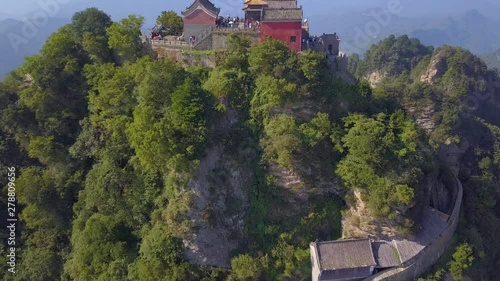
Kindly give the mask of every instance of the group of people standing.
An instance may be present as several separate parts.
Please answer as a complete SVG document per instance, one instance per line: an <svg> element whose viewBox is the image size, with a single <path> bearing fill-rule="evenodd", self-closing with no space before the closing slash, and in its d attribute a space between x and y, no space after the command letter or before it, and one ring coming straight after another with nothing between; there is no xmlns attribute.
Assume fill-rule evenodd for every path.
<svg viewBox="0 0 500 281"><path fill-rule="evenodd" d="M307 47L312 46L310 47L315 47L316 44L323 44L321 37L316 36L312 36L306 39L307 38L304 38L302 40L302 44L305 44Z"/></svg>
<svg viewBox="0 0 500 281"><path fill-rule="evenodd" d="M239 17L230 17L229 15L226 17L219 16L219 17L216 21L216 26L218 27L231 28L239 25L240 19Z"/></svg>
<svg viewBox="0 0 500 281"><path fill-rule="evenodd" d="M162 40L163 38L162 34L159 32L152 32L151 35L151 39L154 40Z"/></svg>
<svg viewBox="0 0 500 281"><path fill-rule="evenodd" d="M220 16L216 21L216 26L219 28L230 28L251 29L256 29L260 27L260 22L255 20L249 19L244 20L238 17L239 16L233 17L229 16L225 17Z"/></svg>

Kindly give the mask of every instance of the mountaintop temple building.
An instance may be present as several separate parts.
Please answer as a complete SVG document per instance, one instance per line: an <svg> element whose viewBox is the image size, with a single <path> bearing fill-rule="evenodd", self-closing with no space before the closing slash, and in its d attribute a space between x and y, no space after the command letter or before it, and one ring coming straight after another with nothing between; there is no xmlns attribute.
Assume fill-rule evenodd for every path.
<svg viewBox="0 0 500 281"><path fill-rule="evenodd" d="M338 56L340 38L335 34L324 34L318 37L309 36L309 23L304 19L302 7L297 5L297 0L242 0L242 10L245 15L241 18L237 17L231 18L220 14L220 9L209 0L194 0L194 2L182 12L184 24L183 37L189 47L195 49L204 50L224 48L226 39L230 33L240 32L248 34L253 38L253 42L260 42L269 37L283 42L292 50L299 52L306 49L312 49L326 53L327 55Z"/></svg>
<svg viewBox="0 0 500 281"><path fill-rule="evenodd" d="M220 9L208 0L196 0L185 10L182 13L184 24L184 31L183 33L185 38L191 38L196 37L202 32L216 25L216 22L219 16Z"/></svg>

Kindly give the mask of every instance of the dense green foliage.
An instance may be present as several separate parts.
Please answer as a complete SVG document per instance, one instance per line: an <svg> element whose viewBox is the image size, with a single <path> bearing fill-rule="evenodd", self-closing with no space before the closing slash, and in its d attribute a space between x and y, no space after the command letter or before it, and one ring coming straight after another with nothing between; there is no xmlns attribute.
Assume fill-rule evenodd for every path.
<svg viewBox="0 0 500 281"><path fill-rule="evenodd" d="M346 133L341 140L333 139L341 145L341 151L346 151L346 156L338 164L337 173L344 181L348 187L363 191L364 199L377 216L395 216L393 208L410 205L414 201L415 193L413 187L417 185L426 169L433 168L431 163L427 162L431 157L425 154L425 148L420 141L418 131L415 123L405 117L402 111L399 110L388 116L382 112L372 118L357 114L351 115L344 119ZM393 163L398 163L397 167Z"/></svg>
<svg viewBox="0 0 500 281"><path fill-rule="evenodd" d="M183 30L184 24L182 17L181 17L174 11L164 11L158 16L157 20L157 24L163 25L167 30L166 34L163 35L181 35Z"/></svg>
<svg viewBox="0 0 500 281"><path fill-rule="evenodd" d="M416 66L424 56L432 54L432 47L426 47L422 45L418 39L412 38L411 39L405 35L396 38L393 34L387 38L383 40L377 45L374 45L365 53L364 60L359 63L358 68L354 73L358 74L366 74L367 72L377 70L389 76L396 76L406 71L408 72Z"/></svg>
<svg viewBox="0 0 500 281"><path fill-rule="evenodd" d="M143 18L134 15L112 24L107 15L94 8L75 14L72 23L52 35L40 54L27 59L25 65L1 84L1 108L2 166L15 165L21 172L17 180L18 203L23 207L19 217L23 224L19 271L13 280L209 280L259 278L283 279L308 276L308 242L320 235L326 238L336 238L339 234L341 200L332 194L299 210L283 224L284 216L267 207L274 202L277 210L286 205L265 170L265 161L274 161L274 151L255 162L254 189L250 197L252 212L248 214L246 232L249 241L237 251L247 253L231 262L235 271L190 265L185 258L182 240L195 232L189 217L194 197L188 189L196 168L205 155L206 146L222 139L210 127L228 111L237 111L240 121L230 136L238 140L240 133L246 134L257 153L261 154L259 145L264 126L274 118L272 110L303 95L320 95L326 63L321 55L310 53L300 57L276 41L268 41L250 51L250 40L243 36L233 36L219 66L214 71L197 67L184 68L168 59L153 60L137 39ZM301 147L329 145L330 121L327 113L318 113L317 117L299 126ZM274 93L281 102L268 104L265 81L277 82ZM282 140L269 131L261 140L276 145ZM254 102L255 90L262 94L262 103ZM283 96L281 84L288 84L287 96ZM250 60L249 52L253 53L258 60ZM261 73L260 68L267 68L267 73ZM268 49L278 57L269 56Z"/></svg>
<svg viewBox="0 0 500 281"><path fill-rule="evenodd" d="M141 16L131 15L128 17L123 19L119 22L113 23L107 30L107 36L109 37L108 44L110 48L117 50L118 54L122 59L126 60L133 61L137 58L142 55L141 53L143 50L141 44L140 38L141 32L141 27L145 19Z"/></svg>
<svg viewBox="0 0 500 281"><path fill-rule="evenodd" d="M449 143L464 154L459 163L460 171L459 178L464 185L463 217L458 229L458 238L467 242L469 246L456 245L456 253L443 256L450 261L449 265L445 262L439 263L435 272L426 280L441 280L448 271L455 280L460 280L462 274L471 275L472 280L492 280L496 278L496 269L499 265L500 246L493 237L500 229L500 216L498 200L500 196L499 183L500 127L498 107L498 89L496 85L499 78L495 71L488 70L485 63L468 51L459 48L444 46L434 50L432 56L428 55L431 49L416 45L417 41L402 48L410 52L401 54L396 51L393 59L379 54L394 53L394 45L387 43L394 42L394 38L389 38L369 50L362 61L356 56L350 63L350 69L360 78L365 77L374 71L386 72L386 75L373 91L374 100L384 103L391 97L414 118L425 124L431 145L437 148ZM403 68L393 73L386 68L398 60ZM405 37L400 37L395 41L407 41ZM404 58L413 58L411 65ZM381 63L378 67L373 62Z"/></svg>
<svg viewBox="0 0 500 281"><path fill-rule="evenodd" d="M349 84L333 76L323 54L307 51L299 54L291 51L281 42L269 39L253 47L248 37L233 34L228 41L228 49L221 53L214 70L196 66L184 66L165 58L155 59L138 39L143 17L130 16L116 23L96 8L76 13L72 21L50 37L40 54L27 58L24 65L0 84L0 151L1 185L5 186L5 167L14 166L18 172L17 185L20 227L18 275L0 275L5 280L301 280L310 278L309 243L317 239L327 240L340 238L342 213L346 201L351 204L352 194L358 191L373 217L395 219L409 231L428 195L425 179L439 175L439 166L434 148L444 141L453 142L467 138L474 148L467 151L460 178L464 182L466 215L460 228L461 238L469 243L458 246L447 268L456 279L465 274L489 278L497 264L500 247L494 240L500 227L497 209L500 150L498 114L489 107L465 121L459 129L453 126L463 108L456 104L474 88L485 91L484 81L470 76L488 74L483 63L464 50L448 47L436 50L434 56L445 57L447 69L432 85L419 80L430 62L432 50L407 37L385 39L350 67L362 77L368 72L377 70L391 76L373 90L367 81ZM218 227L212 205L197 213L195 184L201 185L209 200L218 193L227 192L223 216L240 218L242 233L226 269L190 264L186 244L198 231L196 223L203 221L213 228ZM200 180L218 171L211 168L210 151L225 151L224 166L247 169L248 181L241 191L246 202L239 201L221 184ZM420 106L438 100L435 130L426 135L419 129L410 105ZM241 176L238 170L222 176L227 178ZM3 207L7 200L2 194L0 201Z"/></svg>

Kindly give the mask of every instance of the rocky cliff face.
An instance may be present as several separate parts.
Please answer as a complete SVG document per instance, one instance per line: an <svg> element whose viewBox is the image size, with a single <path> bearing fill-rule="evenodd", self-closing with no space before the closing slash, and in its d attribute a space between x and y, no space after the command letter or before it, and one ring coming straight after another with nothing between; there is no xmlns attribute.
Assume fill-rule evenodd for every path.
<svg viewBox="0 0 500 281"><path fill-rule="evenodd" d="M360 192L354 192L348 196L348 209L345 211L342 223L343 231L343 238L357 238L368 237L380 239L399 239L411 234L405 234L401 232L400 226L405 223L400 217L392 218L376 218L372 216L367 208ZM425 205L429 205L445 213L449 211L452 194L439 173L430 173L424 177L419 186L415 187L415 190L420 190L420 195L421 201L408 212L418 212L419 208ZM439 118L435 118L441 111L443 96L428 96L424 99L403 103L407 112L425 132L429 135L434 132L439 124ZM419 74L419 82L423 82L436 87L438 82L448 71L447 59L450 53L442 52L437 52L432 58L429 64L421 76ZM456 153L455 146L443 145L441 161L454 170L457 175L459 171L453 168L459 166L460 158L464 151ZM385 77L384 73L378 70L374 70L364 77L369 82L372 87L377 87Z"/></svg>
<svg viewBox="0 0 500 281"><path fill-rule="evenodd" d="M253 178L251 162L255 156L252 150L243 145L234 150L223 142L210 145L194 174L194 178L189 185L194 197L193 204L189 217L194 225L192 229L194 233L191 237L187 237L184 241L186 248L185 256L191 263L225 267L229 266L231 252L237 248L244 234L244 218L249 205L249 192ZM228 134L237 121L236 112L229 110L219 119L218 126L211 129L222 141Z"/></svg>
<svg viewBox="0 0 500 281"><path fill-rule="evenodd" d="M421 76L420 81L429 83L430 84L434 84L436 80L436 79L441 77L445 74L448 67L447 65L446 58L442 53L437 53L433 58L427 69L427 70L425 74Z"/></svg>
<svg viewBox="0 0 500 281"><path fill-rule="evenodd" d="M387 75L384 73L380 71L376 70L364 76L363 78L368 81L371 87L374 88L378 86Z"/></svg>
<svg viewBox="0 0 500 281"><path fill-rule="evenodd" d="M418 214L424 206L431 206L445 213L450 210L452 193L436 173L432 173L425 176L419 185L415 187L415 191L420 192L421 201L404 208L399 211L400 215L391 218L387 217L375 217L371 214L364 201L361 192L356 191L348 195L348 209L345 210L342 222L342 236L344 239L353 238L369 238L386 240L403 239L409 238L413 235L411 231L412 226L412 222L405 221L402 215L417 213L414 223L418 221Z"/></svg>
<svg viewBox="0 0 500 281"><path fill-rule="evenodd" d="M436 125L436 121L434 115L438 106L435 103L429 102L426 105L419 107L415 105L409 106L407 107L407 111L410 116L412 116L421 129L423 129L427 134L431 133L435 129Z"/></svg>

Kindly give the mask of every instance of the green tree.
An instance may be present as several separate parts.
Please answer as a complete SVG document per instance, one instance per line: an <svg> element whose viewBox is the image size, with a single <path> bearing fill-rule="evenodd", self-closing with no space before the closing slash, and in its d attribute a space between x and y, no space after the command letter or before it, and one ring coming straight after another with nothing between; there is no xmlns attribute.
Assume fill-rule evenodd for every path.
<svg viewBox="0 0 500 281"><path fill-rule="evenodd" d="M157 20L157 24L160 24L167 28L168 31L166 35L181 35L183 31L184 23L182 17L181 17L174 11L164 11L158 16Z"/></svg>
<svg viewBox="0 0 500 281"><path fill-rule="evenodd" d="M103 63L111 61L112 57L111 54L111 50L109 49L107 36L98 35L94 35L88 31L83 34L82 44L83 48L88 54L92 62L97 63Z"/></svg>
<svg viewBox="0 0 500 281"><path fill-rule="evenodd" d="M250 255L244 254L245 255L240 255L236 257L231 260L231 266L232 272L229 280L242 281L258 280L261 274L261 267L258 260L251 257Z"/></svg>
<svg viewBox="0 0 500 281"><path fill-rule="evenodd" d="M231 33L226 43L227 47L226 55L223 66L226 69L247 71L249 66L248 60L251 43L251 39L248 35L239 33Z"/></svg>
<svg viewBox="0 0 500 281"><path fill-rule="evenodd" d="M229 36L227 42L228 48L224 54L223 61L219 67L211 71L207 80L203 85L203 88L214 95L218 100L217 108L222 111L226 109L228 104L230 108L237 109L244 116L248 115L249 104L250 102L252 82L251 76L248 71L248 58L251 40L250 36L243 34L234 33Z"/></svg>
<svg viewBox="0 0 500 281"><path fill-rule="evenodd" d="M74 280L124 280L127 276L127 267L132 261L135 256L131 242L134 236L130 233L130 229L125 226L125 222L118 217L111 215L93 214L86 222L76 219L72 237L72 243L73 249L65 268L67 274Z"/></svg>
<svg viewBox="0 0 500 281"><path fill-rule="evenodd" d="M177 280L173 278L169 279L175 270L184 260L182 242L169 234L168 228L163 227L156 223L150 231L145 235L142 241L139 252L139 257L136 261L130 274L130 277L143 281L150 280ZM180 275L180 272L175 273Z"/></svg>
<svg viewBox="0 0 500 281"><path fill-rule="evenodd" d="M287 61L290 57L291 53L287 46L283 42L269 38L266 38L262 43L257 45L251 49L249 56L249 68L253 75L257 76L268 75L275 75L276 77L280 77L279 72L280 72L280 68L283 69Z"/></svg>
<svg viewBox="0 0 500 281"><path fill-rule="evenodd" d="M22 118L23 122L14 122L12 127L15 131L17 140L25 150L30 151L31 156L47 164L56 161L67 164L70 160L65 150L74 142L79 129L78 122L87 114L85 94L86 87L82 75L82 66L84 59L78 51L70 33L70 26L66 25L50 36L39 55L28 58L18 72L20 83L22 83L21 77L30 77L31 82L27 84L17 93L19 100L15 107L10 108L9 114L3 116L7 118Z"/></svg>
<svg viewBox="0 0 500 281"><path fill-rule="evenodd" d="M251 82L248 73L234 69L225 69L216 69L210 72L208 80L203 84L203 88L214 95L219 101L219 109L225 110L226 103L233 109L237 109L245 114L249 106L250 84Z"/></svg>
<svg viewBox="0 0 500 281"><path fill-rule="evenodd" d="M293 154L297 152L300 148L301 143L298 126L293 116L281 114L270 119L264 126L265 137L263 138L262 143L266 157L269 159L277 162L279 166L289 168L293 167Z"/></svg>
<svg viewBox="0 0 500 281"><path fill-rule="evenodd" d="M141 56L143 52L142 45L140 37L141 33L141 28L144 22L144 17L140 16L133 15L129 15L128 17L123 19L118 22L113 23L107 30L107 35L109 38L109 47L117 51L119 56L123 59L130 61L134 61Z"/></svg>
<svg viewBox="0 0 500 281"><path fill-rule="evenodd" d="M112 21L109 15L102 11L96 8L89 8L82 11L75 13L72 18L71 28L73 37L76 42L81 42L84 38L84 33L89 33L93 36L105 36L107 28L108 28L112 25Z"/></svg>
<svg viewBox="0 0 500 281"><path fill-rule="evenodd" d="M176 66L159 74L154 72L154 66L151 72L147 74L143 84L139 86L138 105L134 111L134 122L129 126L128 135L132 146L135 150L138 158L143 166L150 171L163 172L181 167L187 168L191 162L201 155L204 146L207 129L206 113L209 99L207 93L203 91L198 83L187 77L185 72ZM161 83L164 87L155 87L153 83L147 83L150 81ZM169 62L159 62L155 65L173 65ZM149 80L159 76L164 79Z"/></svg>
<svg viewBox="0 0 500 281"><path fill-rule="evenodd" d="M414 122L405 117L402 111L397 111L389 116L383 113L370 118L360 114L352 114L344 118L346 134L341 138L342 146L341 151L345 150L347 154L338 164L336 172L341 177L348 187L365 192L368 205L375 215L391 215L391 210L410 205L415 199L416 193L413 188L417 185L425 170L432 165L432 158L424 153L426 149L419 140L419 135ZM428 163L424 163L427 158Z"/></svg>
<svg viewBox="0 0 500 281"><path fill-rule="evenodd" d="M250 111L253 121L260 125L271 115L271 111L278 106L283 104L286 100L290 98L297 89L297 85L282 78L276 78L270 75L262 75L255 80L255 86L250 104Z"/></svg>
<svg viewBox="0 0 500 281"><path fill-rule="evenodd" d="M419 278L418 281L442 281L442 278L445 276L446 272L444 269L439 269L434 273L430 275L429 275L425 278Z"/></svg>
<svg viewBox="0 0 500 281"><path fill-rule="evenodd" d="M16 182L19 205L23 207L19 217L24 224L23 235L24 239L21 250L23 258L19 266L19 274L20 280L51 280L60 276L63 268L63 254L68 251L69 244L65 242L68 238L72 214L71 207L81 183L81 174L75 171L73 175L67 171L58 171L33 167L24 169Z"/></svg>
<svg viewBox="0 0 500 281"><path fill-rule="evenodd" d="M317 116L307 123L301 124L299 129L300 129L304 143L310 146L315 146L319 142L328 139L332 133L333 128L329 118L328 114L324 113L318 113Z"/></svg>
<svg viewBox="0 0 500 281"><path fill-rule="evenodd" d="M307 51L302 54L300 58L301 62L301 68L304 74L305 78L312 81L317 80L321 80L321 78L326 72L328 66L324 54L317 52Z"/></svg>
<svg viewBox="0 0 500 281"><path fill-rule="evenodd" d="M112 24L110 16L103 12L95 8L88 8L88 9L75 13L72 18L71 29L73 39L78 43L82 45L85 52L87 52L91 60L96 63L108 62L112 60L111 51L108 45L108 37L106 31Z"/></svg>
<svg viewBox="0 0 500 281"><path fill-rule="evenodd" d="M362 77L371 71L379 70L387 75L392 77L400 75L404 71L410 71L417 66L419 61L424 57L431 54L434 48L423 46L417 38L410 38L406 35L403 35L396 38L393 34L382 41L377 45L373 45L364 55L365 59L358 64L358 70L356 74L360 75Z"/></svg>
<svg viewBox="0 0 500 281"><path fill-rule="evenodd" d="M455 251L452 256L453 260L449 263L450 270L453 280L458 281L462 280L463 275L472 264L473 260L474 260L473 251L469 244L463 243L457 247Z"/></svg>

